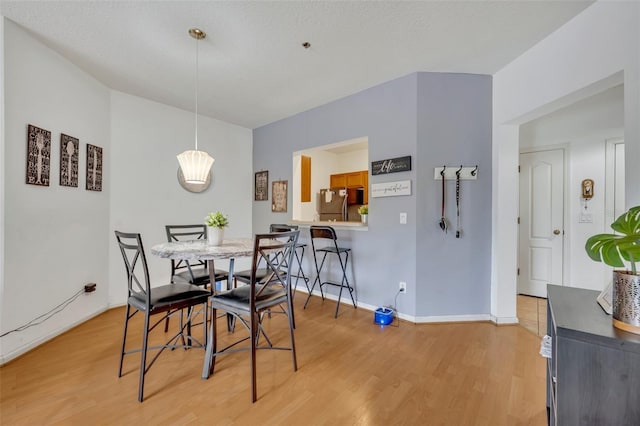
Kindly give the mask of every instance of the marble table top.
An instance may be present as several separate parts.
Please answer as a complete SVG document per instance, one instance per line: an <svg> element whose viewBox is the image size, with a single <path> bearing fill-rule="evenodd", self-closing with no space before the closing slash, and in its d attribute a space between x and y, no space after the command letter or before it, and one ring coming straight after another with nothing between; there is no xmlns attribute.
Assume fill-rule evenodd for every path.
<svg viewBox="0 0 640 426"><path fill-rule="evenodd" d="M232 238L228 239L224 239L222 245L218 246L214 246L208 245L206 240L167 242L154 245L151 249L151 253L160 257L165 258L189 260L198 260L227 259L239 257L248 257L253 256L254 244L254 240L250 238Z"/></svg>

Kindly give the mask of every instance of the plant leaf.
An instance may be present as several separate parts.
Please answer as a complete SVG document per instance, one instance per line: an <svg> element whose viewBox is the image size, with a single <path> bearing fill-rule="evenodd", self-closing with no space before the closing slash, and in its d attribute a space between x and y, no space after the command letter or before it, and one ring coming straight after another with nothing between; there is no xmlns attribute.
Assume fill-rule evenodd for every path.
<svg viewBox="0 0 640 426"><path fill-rule="evenodd" d="M620 252L625 260L630 261L636 262L640 261L640 245L633 243L625 243L619 245Z"/></svg>
<svg viewBox="0 0 640 426"><path fill-rule="evenodd" d="M588 239L585 245L585 249L587 253L592 260L600 262L604 262L601 252L604 244L608 241L617 238L618 236L614 234L598 234L593 236Z"/></svg>
<svg viewBox="0 0 640 426"><path fill-rule="evenodd" d="M607 265L615 267L623 267L625 266L616 240L612 240L604 243L601 251L603 260Z"/></svg>
<svg viewBox="0 0 640 426"><path fill-rule="evenodd" d="M615 222L611 224L611 228L619 234L598 234L593 236L588 239L585 245L585 249L590 258L595 261L601 261L612 267L625 267L624 260L631 262L631 267L632 271L636 270L636 263L640 262L640 206L630 208L626 213L619 216Z"/></svg>
<svg viewBox="0 0 640 426"><path fill-rule="evenodd" d="M615 222L611 224L611 228L615 231L621 234L626 235L640 234L640 206L637 206L630 209L625 213L618 217Z"/></svg>

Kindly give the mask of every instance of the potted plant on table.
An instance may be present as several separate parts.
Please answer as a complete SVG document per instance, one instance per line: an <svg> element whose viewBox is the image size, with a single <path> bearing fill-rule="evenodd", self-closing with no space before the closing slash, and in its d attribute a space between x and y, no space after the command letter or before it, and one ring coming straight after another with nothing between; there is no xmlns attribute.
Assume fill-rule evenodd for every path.
<svg viewBox="0 0 640 426"><path fill-rule="evenodd" d="M205 223L207 226L207 240L208 244L214 246L218 246L222 244L224 236L224 228L229 225L229 221L227 216L218 211L214 213L210 212L205 218Z"/></svg>
<svg viewBox="0 0 640 426"><path fill-rule="evenodd" d="M368 205L363 205L357 208L359 209L357 210L361 217L361 220L363 224L367 224L368 222Z"/></svg>
<svg viewBox="0 0 640 426"><path fill-rule="evenodd" d="M631 208L619 217L610 226L618 234L598 234L591 237L587 240L585 247L587 253L591 259L602 262L615 268L626 268L626 261L630 266L630 270L613 270L613 276L612 297L613 325L618 328L640 335L640 276L637 265L640 261L640 205Z"/></svg>

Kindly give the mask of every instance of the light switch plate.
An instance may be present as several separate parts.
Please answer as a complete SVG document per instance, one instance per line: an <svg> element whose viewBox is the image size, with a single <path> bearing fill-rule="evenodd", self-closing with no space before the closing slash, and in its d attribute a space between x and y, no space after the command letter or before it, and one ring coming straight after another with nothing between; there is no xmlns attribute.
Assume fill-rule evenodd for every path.
<svg viewBox="0 0 640 426"><path fill-rule="evenodd" d="M593 223L593 215L590 213L585 213L583 212L580 214L579 223Z"/></svg>
<svg viewBox="0 0 640 426"><path fill-rule="evenodd" d="M401 212L400 215L400 224L407 224L407 213L405 212Z"/></svg>

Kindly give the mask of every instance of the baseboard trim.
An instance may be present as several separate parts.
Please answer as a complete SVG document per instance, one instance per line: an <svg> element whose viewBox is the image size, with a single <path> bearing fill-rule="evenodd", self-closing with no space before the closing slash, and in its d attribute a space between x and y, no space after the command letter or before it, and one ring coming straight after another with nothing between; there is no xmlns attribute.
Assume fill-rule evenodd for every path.
<svg viewBox="0 0 640 426"><path fill-rule="evenodd" d="M496 324L498 325L519 324L519 321L517 317L498 317L491 315L491 316L490 320Z"/></svg>
<svg viewBox="0 0 640 426"><path fill-rule="evenodd" d="M401 313L397 313L397 318L417 324L424 323L439 323L472 322L486 322L490 321L496 324L512 324L514 319L517 324L517 318L497 318L489 314L459 315L425 316L414 316ZM356 301L356 307L374 312L379 307ZM325 293L325 298L338 302L338 296L331 294ZM341 304L352 306L351 301L347 294L347 298L342 297ZM321 297L320 291L316 290L312 293L315 296ZM297 292L308 294L306 290L299 289Z"/></svg>
<svg viewBox="0 0 640 426"><path fill-rule="evenodd" d="M416 323L438 323L461 322L485 322L490 321L490 314L474 314L472 315L453 315L431 316L424 316L416 317Z"/></svg>
<svg viewBox="0 0 640 426"><path fill-rule="evenodd" d="M39 338L15 349L7 354L0 354L0 367L11 361L60 335L107 311L111 307L105 306L97 311L85 316L70 324L54 331L50 334Z"/></svg>

